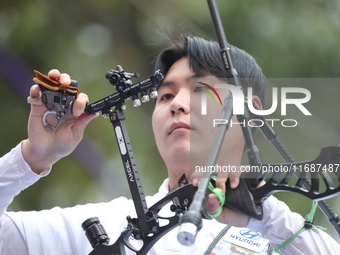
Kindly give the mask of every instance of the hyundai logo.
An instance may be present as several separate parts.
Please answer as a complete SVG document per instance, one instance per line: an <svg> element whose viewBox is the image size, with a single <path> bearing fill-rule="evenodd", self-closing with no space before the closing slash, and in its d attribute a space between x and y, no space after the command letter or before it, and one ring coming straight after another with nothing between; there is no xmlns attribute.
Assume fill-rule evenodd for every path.
<svg viewBox="0 0 340 255"><path fill-rule="evenodd" d="M243 237L255 240L261 239L261 235L258 233L253 231L247 230L242 230L239 232Z"/></svg>

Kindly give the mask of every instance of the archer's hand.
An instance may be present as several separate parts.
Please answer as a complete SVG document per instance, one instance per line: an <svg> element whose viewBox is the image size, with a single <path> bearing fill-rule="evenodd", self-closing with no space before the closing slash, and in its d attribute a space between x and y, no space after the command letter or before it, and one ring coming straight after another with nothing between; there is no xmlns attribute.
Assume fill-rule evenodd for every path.
<svg viewBox="0 0 340 255"><path fill-rule="evenodd" d="M231 225L237 227L245 227L249 224L250 217L238 212L224 206L222 212L218 217L214 218L221 223ZM223 173L217 174L216 178L215 183L216 188L222 189L222 196L229 196L226 193L226 183L229 178L231 188L233 189L237 188L240 182L241 171L234 173ZM218 198L214 193L210 193L207 200L206 209L209 214L213 215L217 213L221 204ZM193 176L192 183L195 186L199 186L200 182L200 177L194 174Z"/></svg>
<svg viewBox="0 0 340 255"><path fill-rule="evenodd" d="M250 217L242 213L237 212L225 206L222 206L222 212L215 219L221 223L231 225L237 227L245 227L249 224ZM239 171L227 173L228 172L216 173L213 174L216 176L215 183L215 187L222 191L222 196L228 196L228 193L226 191L226 183L229 178L230 187L235 190L239 186L242 173L241 168L239 168ZM212 215L218 214L221 204L220 200L218 198L214 193L210 193L207 200L206 209L209 214ZM199 186L201 176L194 173L192 176L192 182L194 186ZM266 184L264 180L256 187L258 188ZM248 198L239 197L240 201Z"/></svg>
<svg viewBox="0 0 340 255"><path fill-rule="evenodd" d="M221 214L217 217L215 219L221 223L222 223L230 225L237 227L245 227L249 224L250 217L238 212L224 206L223 205L223 210ZM206 208L209 214L211 215L215 214L218 210L220 205L220 202L217 197L214 193L209 194L209 195L207 203ZM226 184L227 178L221 178L221 177L216 179L216 188L220 188L221 189L224 196L228 196L228 194L226 194ZM240 182L240 179L235 177L230 177L231 188L237 188Z"/></svg>
<svg viewBox="0 0 340 255"><path fill-rule="evenodd" d="M54 130L49 130L44 127L42 123L42 119L43 115L47 110L46 106L41 102L41 92L38 85L33 85L30 90L30 95L27 102L31 104L31 110L28 123L28 139L22 143L22 154L25 160L34 172L39 173L49 168L60 159L68 155L74 150L81 140L86 126L97 115L87 115L84 111L85 106L88 101L88 96L83 93L79 94L73 105L73 113L66 116L62 123ZM60 74L59 70L54 69L48 73L48 77L55 80L64 85L69 85L71 81L69 74Z"/></svg>

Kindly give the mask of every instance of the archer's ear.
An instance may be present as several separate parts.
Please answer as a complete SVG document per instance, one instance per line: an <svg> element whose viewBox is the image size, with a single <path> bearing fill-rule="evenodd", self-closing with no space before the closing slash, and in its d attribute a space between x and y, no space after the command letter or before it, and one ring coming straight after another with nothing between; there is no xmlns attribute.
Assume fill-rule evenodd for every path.
<svg viewBox="0 0 340 255"><path fill-rule="evenodd" d="M263 110L262 102L261 101L259 97L254 95L252 98L253 103L256 105L259 110Z"/></svg>

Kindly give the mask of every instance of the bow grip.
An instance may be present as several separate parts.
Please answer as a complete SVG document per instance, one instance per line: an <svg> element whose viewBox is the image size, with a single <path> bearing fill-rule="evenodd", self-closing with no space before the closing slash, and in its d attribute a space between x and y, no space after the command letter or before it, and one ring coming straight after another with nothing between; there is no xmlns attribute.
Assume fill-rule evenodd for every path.
<svg viewBox="0 0 340 255"><path fill-rule="evenodd" d="M230 186L230 182L228 178L226 185L226 190L224 206L246 215L250 217L258 220L262 220L263 216L262 205L255 202L252 194L250 190L248 185L247 178L241 177L240 182L237 188L233 189ZM215 187L215 181L211 178L211 182Z"/></svg>
<svg viewBox="0 0 340 255"><path fill-rule="evenodd" d="M262 204L255 203L252 193L250 191L246 178L241 177L240 182L237 188L233 189L230 186L230 182L228 178L226 185L226 196L224 205L227 207L244 214L250 217L258 220L262 220L263 216Z"/></svg>

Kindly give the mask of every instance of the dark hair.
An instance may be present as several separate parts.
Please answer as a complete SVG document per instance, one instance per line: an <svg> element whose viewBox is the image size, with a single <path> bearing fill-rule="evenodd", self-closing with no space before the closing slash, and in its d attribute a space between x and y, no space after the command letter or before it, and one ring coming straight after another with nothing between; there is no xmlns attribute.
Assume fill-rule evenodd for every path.
<svg viewBox="0 0 340 255"><path fill-rule="evenodd" d="M232 78L227 76L226 75L226 70L224 66L220 52L220 47L215 41L208 41L202 38L182 35L178 39L168 38L169 46L160 52L156 59L155 66L155 70L161 70L165 76L166 75L171 66L180 59L184 57L188 57L189 65L192 71L198 75L198 76L213 75L219 78ZM242 78L242 84L245 94L247 91L246 87L253 87L253 94L258 96L263 104L265 100L266 80L261 69L253 57L246 52L230 44L232 60L240 78Z"/></svg>

